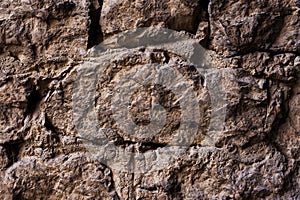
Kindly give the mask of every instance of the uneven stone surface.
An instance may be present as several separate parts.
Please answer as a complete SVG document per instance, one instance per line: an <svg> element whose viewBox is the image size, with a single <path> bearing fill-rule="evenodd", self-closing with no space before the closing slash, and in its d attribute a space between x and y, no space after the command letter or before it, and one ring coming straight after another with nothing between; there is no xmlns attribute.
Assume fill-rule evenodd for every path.
<svg viewBox="0 0 300 200"><path fill-rule="evenodd" d="M103 3L100 22L101 22L101 26L105 35L110 35L114 33L134 28L135 27L141 27L157 25L162 25L160 26L176 30L184 30L190 32L196 32L198 25L197 23L204 18L203 13L199 12L201 10L205 12L199 1L195 0L189 0L181 1L177 0L167 1L144 1L140 0L132 2L133 1L114 1L104 0Z"/></svg>
<svg viewBox="0 0 300 200"><path fill-rule="evenodd" d="M297 1L272 1L266 0L250 1L242 1L238 0L232 1L211 1L209 9L211 33L212 42L211 43L213 49L226 55L245 54L256 51L292 52L299 52L299 30L295 27L299 26L299 9Z"/></svg>
<svg viewBox="0 0 300 200"><path fill-rule="evenodd" d="M0 199L300 199L300 37L300 1L258 0L253 1L237 0L206 1L186 0L157 1L99 0L68 0L8 1L0 1ZM208 76L197 70L199 66L171 50L152 48L142 46L114 56L105 71L98 77L95 104L98 126L111 130L105 133L108 141L126 152L136 153L130 162L123 162L120 168L101 162L100 157L109 156L109 150L103 155L95 154L88 145L101 145L97 135L89 141L83 136L91 134L79 132L74 121L74 83L82 72L80 67L84 60L93 53L93 46L113 38L121 32L147 26L174 29L204 47L212 62L208 68L222 70L223 75L216 84L222 84L226 106L219 110L215 109ZM151 116L159 118L160 113L151 113L151 106L158 104L165 110L166 122L164 128L150 137L131 134L123 130L114 117L112 102L124 97L113 92L117 85L126 86L122 76L137 80L149 78L150 74L139 77L134 73L155 62L160 70L167 66L182 75L194 93L199 106L200 116L197 121L196 134L190 144L180 156L156 170L146 165L150 158L160 165L159 152L171 143L181 124L183 109L181 98L169 89L160 85L149 85L139 88L131 94L128 107L131 119L138 127L145 127L151 123ZM132 171L132 167L147 169L141 173ZM215 131L209 124L222 128ZM150 157L142 157L143 153L149 153Z"/></svg>

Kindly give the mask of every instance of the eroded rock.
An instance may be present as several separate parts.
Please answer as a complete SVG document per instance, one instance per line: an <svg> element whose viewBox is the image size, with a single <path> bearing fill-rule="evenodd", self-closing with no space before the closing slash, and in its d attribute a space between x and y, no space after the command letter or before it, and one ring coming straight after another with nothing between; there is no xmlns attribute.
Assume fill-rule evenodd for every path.
<svg viewBox="0 0 300 200"><path fill-rule="evenodd" d="M4 1L0 3L0 199L299 199L300 178L299 165L300 126L299 109L299 1L262 0L206 1L185 0L159 1L108 1L47 0L43 1ZM210 77L202 71L197 71L197 65L170 50L140 47L115 56L98 80L95 101L97 113L97 125L108 129L105 140L101 141L95 134L93 140L87 141L78 130L74 121L74 83L80 74L80 66L89 48L119 33L143 26L162 27L181 31L180 36L189 36L195 43L203 45L211 59L208 68L222 71L222 77L210 82L212 86L221 85L226 106L213 110L214 100L208 82ZM158 71L167 65L185 79L188 87L192 88L199 105L200 115L195 136L185 151L168 163L161 162L159 154L172 139L180 126L183 108L177 95L169 89L160 85L140 87L130 95L128 108L132 121L139 127L148 126L152 117L160 119L161 112L151 115L151 106L155 104L166 110L166 125L159 133L144 137L126 132L117 124L112 111L112 104L118 109L118 100L125 97L114 92L115 88L123 89L127 79L134 78L138 80L150 78L150 74L144 73L140 77L131 72L146 71L156 63ZM119 156L122 167L104 165L100 159L111 156L108 148L104 153L91 151L90 145L98 145L108 141L126 152L134 153L132 160ZM131 38L123 44L135 43L135 38ZM158 165L148 165L150 160ZM183 82L174 79L179 86Z"/></svg>

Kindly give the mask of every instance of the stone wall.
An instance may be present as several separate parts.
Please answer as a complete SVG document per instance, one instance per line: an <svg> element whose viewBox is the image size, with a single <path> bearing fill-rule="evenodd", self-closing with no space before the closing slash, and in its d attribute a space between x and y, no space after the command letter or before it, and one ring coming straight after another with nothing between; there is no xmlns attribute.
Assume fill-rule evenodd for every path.
<svg viewBox="0 0 300 200"><path fill-rule="evenodd" d="M217 0L129 0L36 0L21 0L11 1L5 0L0 2L0 199L300 199L300 27L300 0L295 0ZM178 129L183 108L175 94L160 85L138 89L131 97L130 114L134 122L140 126L149 125L149 115L152 99L166 110L166 124L162 131L150 138L138 139L121 131L112 116L110 95L120 78L119 74L152 63L167 64L182 74L194 89L196 99L199 103L200 116L195 138L178 158L158 169L141 172L121 170L99 160L87 147L85 139L75 126L73 104L74 85L80 73L80 67L95 45L110 40L119 34L140 27L158 27L177 31L202 46L211 59L214 69L231 70L219 80L222 84L226 102L226 110L217 139L210 135L209 125L213 113L219 113L213 108L206 77L197 70L197 66L172 51L152 48L140 48L116 56L97 83L95 103L97 108L99 125L112 131L106 134L110 142L130 152L156 152L172 141L173 133ZM207 138L213 138L214 142L210 142Z"/></svg>

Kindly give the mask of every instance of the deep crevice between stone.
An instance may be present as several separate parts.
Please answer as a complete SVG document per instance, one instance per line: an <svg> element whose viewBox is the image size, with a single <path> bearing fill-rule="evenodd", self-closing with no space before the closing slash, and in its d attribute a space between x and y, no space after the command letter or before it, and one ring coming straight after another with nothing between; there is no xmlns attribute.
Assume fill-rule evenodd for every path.
<svg viewBox="0 0 300 200"><path fill-rule="evenodd" d="M101 12L103 4L103 0L98 0L99 6L100 7L96 8L95 7L92 2L89 8L90 9L88 14L90 18L90 24L88 34L88 41L87 48L89 49L96 45L100 44L103 40L103 33L100 24L100 20Z"/></svg>
<svg viewBox="0 0 300 200"><path fill-rule="evenodd" d="M33 114L38 108L40 103L42 99L42 96L38 90L37 91L35 87L34 87L27 98L27 107L25 112L25 116Z"/></svg>
<svg viewBox="0 0 300 200"><path fill-rule="evenodd" d="M51 135L53 139L55 142L56 143L60 143L60 139L59 135L61 135L61 134L58 129L59 128L55 127L47 115L45 113L45 121L44 125L47 130L51 132Z"/></svg>
<svg viewBox="0 0 300 200"><path fill-rule="evenodd" d="M210 41L210 27L209 10L209 6L210 0L199 0L200 10L199 9L200 14L202 14L199 18L197 22L197 29L199 28L199 23L203 21L208 23L207 31L206 36L201 42L200 40L200 45L207 49L209 49ZM197 32L197 30L195 31Z"/></svg>
<svg viewBox="0 0 300 200"><path fill-rule="evenodd" d="M19 140L15 141L7 143L2 144L1 146L3 146L6 151L9 158L9 162L5 168L8 168L18 161L18 158L19 152L24 141L22 140Z"/></svg>
<svg viewBox="0 0 300 200"><path fill-rule="evenodd" d="M141 145L140 145L138 150L142 153L145 153L146 151L153 150L157 150L159 148L163 148L167 146L167 144L156 143L152 142L142 142Z"/></svg>

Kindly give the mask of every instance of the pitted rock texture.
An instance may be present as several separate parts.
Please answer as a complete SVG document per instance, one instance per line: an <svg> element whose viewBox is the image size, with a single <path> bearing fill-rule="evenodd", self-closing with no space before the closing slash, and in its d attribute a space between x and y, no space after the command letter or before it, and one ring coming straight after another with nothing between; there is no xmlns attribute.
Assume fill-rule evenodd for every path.
<svg viewBox="0 0 300 200"><path fill-rule="evenodd" d="M200 2L196 0L187 0L181 1L177 0L165 1L145 1L141 0L133 1L114 1L105 0L103 3L100 22L101 22L101 26L105 35L107 35L126 30L136 27L142 27L154 25L159 25L175 30L183 30L191 32L195 32L197 30L198 24L203 14L204 13L198 12L204 9L201 7Z"/></svg>
<svg viewBox="0 0 300 200"><path fill-rule="evenodd" d="M32 1L28 0L9 1L5 0L0 3L0 199L271 199L300 199L300 39L300 2L296 0L257 0L253 1L239 0L206 0L136 1L120 0L61 0L57 1L43 0ZM169 64L187 79L195 91L201 113L197 135L185 152L174 162L156 171L141 173L123 172L102 163L84 146L85 140L77 130L73 118L73 85L79 72L80 65L92 47L124 31L147 26L167 28L182 32L206 48L215 69L232 70L221 78L226 100L226 114L220 134L216 137L207 131L212 111L211 104L212 100L208 92L205 76L195 70L197 66L168 50L141 47L114 60L98 82L95 100L99 125L114 130L107 135L109 140L119 147L135 152L154 152L172 140L173 132L178 129L181 110L177 97L172 92L161 86L139 88L131 97L129 110L133 121L140 126L147 125L149 121L151 102L155 101L167 110L167 125L158 135L140 140L123 132L116 125L111 115L111 91L120 80L121 74L131 69L140 69L141 64ZM213 138L215 142L211 143L207 138Z"/></svg>
<svg viewBox="0 0 300 200"><path fill-rule="evenodd" d="M246 54L251 52L260 51L289 52L299 52L299 30L295 27L299 26L299 7L296 5L297 1L271 1L267 0L259 1L245 1L241 0L229 1L223 0L225 1L211 1L209 9L211 38L212 38L211 44L213 49L226 55Z"/></svg>

